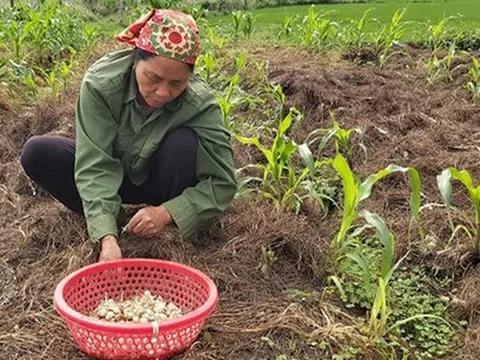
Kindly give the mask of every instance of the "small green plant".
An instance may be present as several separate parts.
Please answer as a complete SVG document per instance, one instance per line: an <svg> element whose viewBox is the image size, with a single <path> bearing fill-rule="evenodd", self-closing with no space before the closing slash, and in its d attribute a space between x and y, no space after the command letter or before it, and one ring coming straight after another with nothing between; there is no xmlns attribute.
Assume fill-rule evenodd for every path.
<svg viewBox="0 0 480 360"><path fill-rule="evenodd" d="M434 52L442 46L442 42L446 32L446 25L448 18L443 17L438 23L431 25L428 26L428 32L429 36L428 40L428 44L431 50Z"/></svg>
<svg viewBox="0 0 480 360"><path fill-rule="evenodd" d="M37 84L35 80L34 73L30 70L26 76L25 76L23 81L26 86L27 90L27 92L31 98L35 100L37 96L38 92L38 89Z"/></svg>
<svg viewBox="0 0 480 360"><path fill-rule="evenodd" d="M293 33L294 28L299 18L298 14L293 16L290 16L284 17L282 24L281 30L277 33L277 38L286 38L290 37Z"/></svg>
<svg viewBox="0 0 480 360"><path fill-rule="evenodd" d="M249 168L255 168L262 171L262 177L249 177L242 180L242 184L246 185L253 180L261 184L259 191L265 197L272 200L278 206L283 206L289 209L298 211L303 200L301 192L303 183L309 174L315 174L315 169L322 164L313 161L313 156L307 146L299 146L285 135L293 124L300 121L302 114L293 107L284 119L279 124L273 144L268 148L260 142L259 137L249 137L249 138L236 135L236 139L243 144L250 145L254 145L263 155L267 164L258 164L246 166ZM294 155L298 152L306 165L306 167L298 172L292 162Z"/></svg>
<svg viewBox="0 0 480 360"><path fill-rule="evenodd" d="M383 338L389 342L397 354L402 353L404 358L411 356L420 359L438 358L447 354L451 350L456 330L444 319L448 319L448 302L432 291L432 284L435 280L428 276L425 269L417 266L411 267L399 266L401 260L392 266L393 270L385 288L377 285L382 277L382 266L389 263L386 247L374 237L357 238L350 244L348 253L342 260L341 272L333 279L334 289L338 290L342 300L348 308L356 307L367 311L369 325L367 330L378 345L378 338L383 331ZM377 319L371 319L377 311L372 311L375 301L382 306L386 303L387 313L378 312ZM387 240L388 232L384 228L382 237ZM379 229L375 226L379 238ZM386 325L383 317L386 313ZM381 298L386 294L385 301Z"/></svg>
<svg viewBox="0 0 480 360"><path fill-rule="evenodd" d="M381 31L374 37L374 41L375 53L377 54L378 62L380 68L384 68L388 60L395 52L392 50L393 46L399 44L399 40L403 37L407 29L407 23L403 20L406 10L407 9L398 9L393 15L391 20L389 24L385 25Z"/></svg>
<svg viewBox="0 0 480 360"><path fill-rule="evenodd" d="M345 43L350 49L350 51L357 53L367 44L368 40L368 35L365 29L370 21L370 16L373 9L367 9L359 20L350 20L350 27L346 28L343 34Z"/></svg>
<svg viewBox="0 0 480 360"><path fill-rule="evenodd" d="M210 53L206 53L199 56L196 67L196 71L208 82L210 81L212 76L216 70L216 61L214 56Z"/></svg>
<svg viewBox="0 0 480 360"><path fill-rule="evenodd" d="M72 68L74 64L74 56L72 55L69 61L66 61L62 62L55 67L56 71L58 72L59 76L62 81L63 85L63 90L65 90L68 88L70 79L72 74Z"/></svg>
<svg viewBox="0 0 480 360"><path fill-rule="evenodd" d="M253 13L248 12L242 15L242 31L244 36L248 38L249 37L250 37L254 30L254 25L256 21L257 17L252 14Z"/></svg>
<svg viewBox="0 0 480 360"><path fill-rule="evenodd" d="M470 80L466 85L467 90L469 91L472 96L474 101L479 99L480 97L480 62L477 58L473 57L472 58L472 64L470 68L469 73Z"/></svg>
<svg viewBox="0 0 480 360"><path fill-rule="evenodd" d="M333 46L338 36L339 25L337 23L325 18L326 14L318 14L313 6L309 10L307 16L304 17L302 23L299 27L302 35L302 43L307 49L318 50L326 50Z"/></svg>
<svg viewBox="0 0 480 360"><path fill-rule="evenodd" d="M438 48L433 51L427 63L427 67L428 71L427 80L430 84L432 84L438 81L442 81L449 82L453 81L454 62L458 57L459 54L457 50L456 46L453 42L448 49L447 53L443 57L439 57L439 53L445 50L442 48ZM460 55L465 53L466 52L461 52Z"/></svg>
<svg viewBox="0 0 480 360"><path fill-rule="evenodd" d="M340 255L344 253L345 247L348 243L347 238L348 234L352 227L353 222L361 216L359 209L360 203L369 198L371 194L373 186L379 181L391 174L399 172L402 173L408 173L410 178L411 188L410 207L413 218L418 222L420 203L420 176L418 172L415 168L408 168L391 165L369 176L361 183L353 173L346 159L338 153L332 163L333 167L342 179L344 194L344 202L342 223L340 229L332 243L332 247L340 251Z"/></svg>
<svg viewBox="0 0 480 360"><path fill-rule="evenodd" d="M460 229L465 231L465 233L471 238L476 254L480 253L480 185L475 186L469 172L465 170L460 171L457 169L452 167L443 171L437 178L437 182L443 199L449 213L454 210L459 211L459 210L452 207L452 180L458 180L467 190L474 209L474 223L468 220L468 218L464 216L463 218L466 222L467 226L459 225L454 228L450 215L449 216L449 221L452 232L452 239Z"/></svg>
<svg viewBox="0 0 480 360"><path fill-rule="evenodd" d="M362 150L366 160L367 156L367 147L361 142L353 143L352 139L352 135L356 133L360 136L364 135L360 129L343 129L336 119L334 112L330 111L330 117L332 121L332 128L328 129L318 129L311 132L308 136L306 142L309 144L319 142L318 148L319 152L324 150L332 139L334 140L335 148L336 153L342 154L348 161L350 158L355 148L358 147Z"/></svg>
<svg viewBox="0 0 480 360"><path fill-rule="evenodd" d="M45 83L50 89L52 93L53 96L57 96L59 92L57 81L57 73L55 69L50 70L52 71L47 71L39 67L37 69L41 74Z"/></svg>
<svg viewBox="0 0 480 360"><path fill-rule="evenodd" d="M240 33L242 29L241 26L242 26L243 12L241 11L236 11L231 13L232 17L233 31L235 36L239 36Z"/></svg>
<svg viewBox="0 0 480 360"><path fill-rule="evenodd" d="M240 76L236 73L231 79L225 91L217 92L217 98L221 110L223 122L225 127L229 130L233 130L234 126L233 118L232 114L234 110L244 102L245 96L243 90L239 87L240 81Z"/></svg>

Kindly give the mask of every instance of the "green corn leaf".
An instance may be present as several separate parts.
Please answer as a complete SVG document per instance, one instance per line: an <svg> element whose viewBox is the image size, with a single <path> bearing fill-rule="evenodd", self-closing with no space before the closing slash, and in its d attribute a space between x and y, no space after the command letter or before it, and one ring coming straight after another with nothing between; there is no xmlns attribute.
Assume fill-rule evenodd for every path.
<svg viewBox="0 0 480 360"><path fill-rule="evenodd" d="M297 148L297 146L293 141L289 141L287 142L282 144L281 151L280 155L282 160L286 162L290 160L292 158L291 157Z"/></svg>
<svg viewBox="0 0 480 360"><path fill-rule="evenodd" d="M272 152L263 146L260 142L258 138L251 138L243 137L235 134L235 138L241 143L245 145L253 145L257 147L260 150L267 160L269 164L273 163L274 161L272 154Z"/></svg>
<svg viewBox="0 0 480 360"><path fill-rule="evenodd" d="M356 249L358 250L355 253L351 254L346 254L346 257L350 259L359 265L362 271L362 280L365 291L368 297L370 297L372 293L371 290L371 283L372 275L370 267L368 263L363 256L360 251L361 250Z"/></svg>
<svg viewBox="0 0 480 360"><path fill-rule="evenodd" d="M467 170L460 171L455 168L450 168L449 170L451 174L453 179L460 181L467 189L469 193L472 202L474 206L475 214L475 222L478 229L480 226L480 186L476 187L474 186L473 181L470 175ZM477 230L477 238L480 238L480 233L479 235L480 230Z"/></svg>
<svg viewBox="0 0 480 360"><path fill-rule="evenodd" d="M441 174L437 176L437 182L440 192L445 203L447 207L450 207L452 202L452 192L451 177L451 173L449 169L445 169Z"/></svg>
<svg viewBox="0 0 480 360"><path fill-rule="evenodd" d="M419 172L414 168L408 168L408 172L410 177L411 187L411 191L410 206L412 214L415 218L418 218L420 210L421 202L421 181Z"/></svg>
<svg viewBox="0 0 480 360"><path fill-rule="evenodd" d="M278 128L278 131L277 136L281 136L289 129L292 124L293 120L293 110L290 110L290 111L284 119L283 119Z"/></svg>
<svg viewBox="0 0 480 360"><path fill-rule="evenodd" d="M350 168L349 164L346 160L341 154L337 154L332 163L333 166L342 179L344 191L344 215L348 214L349 215L353 213L356 207L358 192L356 180L354 175Z"/></svg>
<svg viewBox="0 0 480 360"><path fill-rule="evenodd" d="M379 171L375 174L371 175L361 183L359 190L358 203L370 197L373 185L385 177L393 173L400 172L404 173L408 173L410 177L411 187L411 192L410 205L413 216L418 217L419 213L420 206L421 200L421 187L420 176L417 170L413 168L407 168L394 165L389 165L388 167Z"/></svg>
<svg viewBox="0 0 480 360"><path fill-rule="evenodd" d="M451 174L452 178L461 182L466 188L470 194L471 196L475 194L475 187L473 183L473 181L469 173L465 170L459 171L458 169L454 168L450 168L449 171Z"/></svg>
<svg viewBox="0 0 480 360"><path fill-rule="evenodd" d="M346 293L343 286L341 279L334 275L333 275L328 278L328 279L334 283L338 290L341 295L342 298L346 298Z"/></svg>
<svg viewBox="0 0 480 360"><path fill-rule="evenodd" d="M387 312L386 301L386 285L383 279L379 277L379 282L374 302L371 311L369 328L370 332L379 335L383 335L384 327L384 323L386 323ZM380 319L377 318L380 313Z"/></svg>
<svg viewBox="0 0 480 360"><path fill-rule="evenodd" d="M394 251L394 237L381 217L374 213L365 210L358 213L363 218L376 229L378 236L384 247L382 258L381 274L384 279L386 278L392 266Z"/></svg>
<svg viewBox="0 0 480 360"><path fill-rule="evenodd" d="M315 176L315 161L312 153L309 148L307 144L301 144L298 148L299 153L306 166L310 172L311 176Z"/></svg>

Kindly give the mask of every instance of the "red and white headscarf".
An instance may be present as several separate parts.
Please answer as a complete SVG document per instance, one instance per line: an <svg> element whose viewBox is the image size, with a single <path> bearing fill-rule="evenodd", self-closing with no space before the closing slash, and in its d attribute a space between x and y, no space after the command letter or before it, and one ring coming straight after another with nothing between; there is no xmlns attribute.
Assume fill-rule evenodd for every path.
<svg viewBox="0 0 480 360"><path fill-rule="evenodd" d="M140 18L123 32L117 36L117 40L127 43L150 53L175 59L189 64L194 65L198 56L200 48L200 40L198 28L193 18L189 15L178 11L153 9L150 13Z"/></svg>

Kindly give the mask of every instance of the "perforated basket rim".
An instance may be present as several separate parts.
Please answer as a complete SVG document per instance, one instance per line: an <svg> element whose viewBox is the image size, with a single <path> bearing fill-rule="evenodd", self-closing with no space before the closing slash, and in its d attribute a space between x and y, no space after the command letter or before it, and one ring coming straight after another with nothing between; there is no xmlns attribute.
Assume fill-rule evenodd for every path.
<svg viewBox="0 0 480 360"><path fill-rule="evenodd" d="M215 310L218 300L218 291L216 286L213 281L205 274L198 270L186 265L180 263L164 260L135 258L137 259L124 259L92 264L84 267L72 273L63 279L57 286L54 292L54 307L59 314L65 319L74 323L82 325L94 331L102 331L111 333L126 334L151 334L157 331L170 331L189 326L206 319ZM196 309L179 318L155 323L138 324L130 323L116 323L99 320L94 319L75 310L67 304L63 296L66 285L73 281L79 280L88 274L114 268L132 266L149 266L149 265L173 270L178 269L186 270L187 274L198 280L204 281L208 286L208 291L209 295L205 303Z"/></svg>

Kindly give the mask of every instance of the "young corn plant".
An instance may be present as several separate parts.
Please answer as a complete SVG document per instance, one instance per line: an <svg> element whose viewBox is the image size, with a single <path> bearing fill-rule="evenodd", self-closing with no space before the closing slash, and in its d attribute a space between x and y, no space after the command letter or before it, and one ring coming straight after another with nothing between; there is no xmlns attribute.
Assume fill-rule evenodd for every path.
<svg viewBox="0 0 480 360"><path fill-rule="evenodd" d="M281 85L277 84L269 83L266 89L267 94L273 99L276 104L276 106L274 110L275 112L276 117L280 118L282 115L286 102L286 96Z"/></svg>
<svg viewBox="0 0 480 360"><path fill-rule="evenodd" d="M57 76L57 72L55 68L49 71L47 71L43 68L37 67L36 70L40 73L48 88L50 88L51 92L53 96L57 96L59 93L58 80Z"/></svg>
<svg viewBox="0 0 480 360"><path fill-rule="evenodd" d="M453 239L460 230L464 230L467 235L472 240L475 251L477 255L480 254L480 185L476 186L474 184L471 176L467 170L460 171L453 167L443 171L437 178L437 182L443 199L449 213L449 221L452 232L451 240ZM468 226L460 225L454 227L453 222L450 215L452 211L457 211L461 215L462 215L460 211L452 206L452 180L458 180L467 190L474 209L474 223L468 220L468 217L462 216Z"/></svg>
<svg viewBox="0 0 480 360"><path fill-rule="evenodd" d="M330 112L330 117L333 124L331 129L318 129L311 132L306 139L307 144L312 144L319 141L318 150L323 151L327 146L331 140L334 140L335 148L336 153L342 154L348 161L356 147L360 147L363 152L366 160L367 156L367 150L365 146L362 142L357 143L353 143L352 139L352 135L356 133L361 136L364 135L360 129L343 129L336 119L334 112Z"/></svg>
<svg viewBox="0 0 480 360"><path fill-rule="evenodd" d="M368 330L371 337L376 338L382 337L386 332L388 316L390 312L388 305L388 295L389 291L388 286L394 272L399 265L401 260L396 264L394 264L394 259L395 240L394 236L382 218L376 214L365 211L359 213L368 223L376 229L377 238L382 242L382 257L380 275L378 278L378 282L372 307L370 313L369 327Z"/></svg>
<svg viewBox="0 0 480 360"><path fill-rule="evenodd" d="M427 30L429 34L428 42L430 49L434 52L441 47L442 47L442 42L446 32L446 27L447 21L452 18L451 17L447 18L442 18L438 23L431 25L428 26L428 30Z"/></svg>
<svg viewBox="0 0 480 360"><path fill-rule="evenodd" d="M254 25L256 21L257 17L252 14L253 13L248 12L242 15L242 32L245 37L249 38L253 32L254 30Z"/></svg>
<svg viewBox="0 0 480 360"><path fill-rule="evenodd" d="M63 89L64 91L68 88L69 84L72 74L72 68L74 65L74 56L72 55L69 61L65 61L58 64L55 68L58 73L60 78L62 81L63 85Z"/></svg>
<svg viewBox="0 0 480 360"><path fill-rule="evenodd" d="M283 206L291 210L298 210L303 200L302 196L299 192L306 177L315 171L315 166L319 166L313 160L313 156L306 146L299 147L295 142L287 137L286 133L294 123L300 121L301 113L293 107L288 114L279 124L275 138L270 148L262 144L259 138L255 137L248 138L236 135L236 139L242 144L255 146L263 155L267 164L258 164L246 166L249 168L255 168L261 170L263 176L259 177L248 177L241 180L241 184L245 185L253 181L260 183L259 191L266 198L270 199L278 206ZM307 166L299 174L292 163L293 157L297 150Z"/></svg>
<svg viewBox="0 0 480 360"><path fill-rule="evenodd" d="M212 53L207 53L199 56L196 68L197 68L198 73L208 82L210 81L213 74L215 73L216 69L216 61Z"/></svg>
<svg viewBox="0 0 480 360"><path fill-rule="evenodd" d="M236 73L240 75L243 71L245 68L247 64L248 54L244 51L238 55L235 59L235 65Z"/></svg>
<svg viewBox="0 0 480 360"><path fill-rule="evenodd" d="M242 26L243 12L239 11L234 11L236 12L232 12L232 21L234 36L237 37L239 36L242 30Z"/></svg>
<svg viewBox="0 0 480 360"><path fill-rule="evenodd" d="M459 55L465 54L465 52L458 53L456 46L453 42L449 48L447 54L443 57L439 57L439 53L444 50L442 48L438 48L434 51L432 53L427 63L427 67L428 71L427 80L430 84L440 81L449 82L453 81L454 62Z"/></svg>
<svg viewBox="0 0 480 360"><path fill-rule="evenodd" d="M280 39L284 38L282 39L289 38L293 33L294 27L299 19L299 15L293 15L295 16L290 16L284 17L281 29L277 34L277 38Z"/></svg>
<svg viewBox="0 0 480 360"><path fill-rule="evenodd" d="M224 91L217 92L217 99L221 110L223 122L225 127L230 131L232 131L234 127L233 115L232 114L237 107L243 103L245 97L243 91L240 87L240 74L235 74L230 80L227 87Z"/></svg>
<svg viewBox="0 0 480 360"><path fill-rule="evenodd" d="M344 34L344 41L349 49L356 54L368 43L368 36L366 30L367 26L371 20L370 16L373 9L367 9L359 20L350 20L350 27L346 28Z"/></svg>
<svg viewBox="0 0 480 360"><path fill-rule="evenodd" d="M339 25L337 23L325 18L325 14L318 14L313 6L309 9L307 17L305 16L300 27L302 34L302 43L307 49L318 50L326 50L332 46L338 36Z"/></svg>
<svg viewBox="0 0 480 360"><path fill-rule="evenodd" d="M392 310L388 303L391 298L391 290L389 285L396 270L408 254L395 263L395 257L394 253L395 245L395 238L383 219L377 214L364 210L358 213L368 224L356 231L355 236L358 237L366 228L373 227L376 231L376 237L381 243L381 257L380 266L377 271L374 262L376 258L369 258L365 257L360 249L346 254L343 258L347 258L357 265L360 270L361 282L365 292L372 300L368 318L368 336L376 343L388 333L393 333L395 329L414 321L428 318L437 320L451 328L451 326L446 320L439 316L431 314L420 314L398 319L393 324L388 320L392 314ZM340 293L345 293L341 279L335 275L330 278L337 287ZM377 282L376 288L372 285L375 281Z"/></svg>
<svg viewBox="0 0 480 360"><path fill-rule="evenodd" d="M374 37L374 41L375 51L377 55L380 68L384 68L388 60L395 52L392 50L394 45L398 44L400 39L403 37L407 29L406 24L408 23L403 20L406 10L407 9L398 9L393 15L391 20L389 24L384 26L382 30Z"/></svg>
<svg viewBox="0 0 480 360"><path fill-rule="evenodd" d="M370 175L362 182L358 180L352 171L347 161L341 154L337 154L332 163L334 168L342 180L344 193L344 197L343 216L340 229L331 244L332 248L339 252L340 257L345 251L346 246L348 243L348 236L354 221L361 217L359 210L359 206L362 202L370 197L374 185L387 176L394 173L409 173L411 189L410 208L412 215L418 226L419 213L421 198L420 190L421 188L419 172L414 168L407 168L394 165L390 165L374 174Z"/></svg>
<svg viewBox="0 0 480 360"><path fill-rule="evenodd" d="M476 57L472 57L472 64L470 68L469 73L470 80L466 85L467 90L470 92L474 101L480 99L480 62Z"/></svg>
<svg viewBox="0 0 480 360"><path fill-rule="evenodd" d="M38 93L38 88L33 71L29 71L27 75L23 78L23 81L27 89L27 94L34 100L36 100Z"/></svg>

